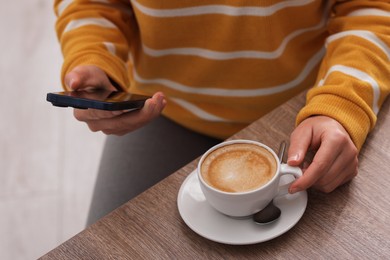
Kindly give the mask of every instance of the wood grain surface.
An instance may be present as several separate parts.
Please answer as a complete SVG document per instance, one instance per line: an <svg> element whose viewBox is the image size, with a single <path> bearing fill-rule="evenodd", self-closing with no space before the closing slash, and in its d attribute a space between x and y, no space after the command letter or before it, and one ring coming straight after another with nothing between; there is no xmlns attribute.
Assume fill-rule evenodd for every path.
<svg viewBox="0 0 390 260"><path fill-rule="evenodd" d="M301 220L290 230L281 236L269 241L253 245L239 246L225 245L210 241L198 235L185 225L179 214L177 206L177 197L180 186L185 179L195 168L198 159L184 167L134 199L128 202L98 222L45 255L41 259L267 259L271 258L282 259L390 259L390 205L389 201L390 171L390 103L388 99L379 114L377 126L370 134L361 152L359 174L354 180L329 194L325 194L309 190L307 208ZM295 116L305 102L304 93L302 93L235 135L231 139L249 139L261 141L277 151L281 139L287 140L294 127Z"/></svg>

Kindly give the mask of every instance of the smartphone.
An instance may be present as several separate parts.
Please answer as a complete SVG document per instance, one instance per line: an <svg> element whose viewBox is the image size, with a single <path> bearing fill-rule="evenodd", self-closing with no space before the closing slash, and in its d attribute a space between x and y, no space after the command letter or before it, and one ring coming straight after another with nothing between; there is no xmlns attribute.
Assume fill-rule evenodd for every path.
<svg viewBox="0 0 390 260"><path fill-rule="evenodd" d="M119 110L134 110L139 109L143 107L145 102L151 96L147 96L118 91L111 91L100 89L94 89L92 90L79 91L75 91L67 92L68 91L59 92L47 93L46 101L53 103L51 104L58 107L71 107L81 109L95 109L112 111Z"/></svg>

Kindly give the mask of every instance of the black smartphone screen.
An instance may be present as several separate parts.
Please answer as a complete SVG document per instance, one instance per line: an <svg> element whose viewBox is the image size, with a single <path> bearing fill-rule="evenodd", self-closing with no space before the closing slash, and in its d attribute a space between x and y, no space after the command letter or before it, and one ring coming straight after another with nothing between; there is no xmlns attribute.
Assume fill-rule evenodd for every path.
<svg viewBox="0 0 390 260"><path fill-rule="evenodd" d="M55 92L47 94L46 100L50 102L55 106L62 107L71 107L81 109L86 109L90 108L94 109L114 111L115 110L133 110L142 108L146 99L151 98L148 96L141 95L118 91L110 91L99 89L84 91L59 92Z"/></svg>

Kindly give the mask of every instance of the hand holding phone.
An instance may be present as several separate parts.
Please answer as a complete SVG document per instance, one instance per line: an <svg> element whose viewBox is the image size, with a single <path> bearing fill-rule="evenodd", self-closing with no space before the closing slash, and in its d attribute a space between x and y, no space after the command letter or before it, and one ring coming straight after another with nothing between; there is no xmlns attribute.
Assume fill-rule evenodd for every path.
<svg viewBox="0 0 390 260"><path fill-rule="evenodd" d="M133 131L143 126L160 115L167 102L162 92L155 93L152 97L135 95L122 92L97 90L91 91L79 91L67 92L47 93L47 100L55 106L81 108L74 110L74 115L77 120L86 123L92 132L101 131L106 134L123 135ZM126 112L136 110L135 112Z"/></svg>
<svg viewBox="0 0 390 260"><path fill-rule="evenodd" d="M56 106L68 106L81 109L74 109L73 114L78 121L85 122L93 132L100 131L106 134L123 135L140 128L152 120L160 115L166 104L164 94L160 92L155 93L151 98L132 95L130 101L125 99L126 106L119 102L117 97L122 95L111 95L111 92L121 88L115 85L103 70L96 66L92 65L81 65L74 68L64 76L64 86L69 89L74 91L70 93L48 93L47 100ZM113 96L116 101L110 99L105 101L103 100ZM102 88L108 90L108 92L102 91ZM123 96L119 100L123 100ZM85 109L87 108L95 108L93 109ZM134 111L126 113L130 110Z"/></svg>
<svg viewBox="0 0 390 260"><path fill-rule="evenodd" d="M71 107L81 109L93 109L113 111L120 110L125 110L130 111L139 109L143 107L145 102L150 96L141 95L118 91L111 91L103 89L95 89L91 90L75 91L65 92L56 92L47 94L47 101L51 102L54 106L63 107Z"/></svg>

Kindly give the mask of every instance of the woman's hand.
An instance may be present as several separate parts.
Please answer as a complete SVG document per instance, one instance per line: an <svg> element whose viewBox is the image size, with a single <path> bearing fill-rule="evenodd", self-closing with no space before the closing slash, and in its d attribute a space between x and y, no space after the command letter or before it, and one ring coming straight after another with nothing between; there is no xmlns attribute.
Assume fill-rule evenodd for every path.
<svg viewBox="0 0 390 260"><path fill-rule="evenodd" d="M290 193L294 193L312 187L323 192L328 193L350 180L357 175L358 169L358 151L344 127L334 119L324 116L314 116L303 121L292 133L290 139L290 147L288 153L288 165L295 166L303 165L304 174L290 186ZM311 162L305 162L306 154L311 151L314 151L314 157Z"/></svg>
<svg viewBox="0 0 390 260"><path fill-rule="evenodd" d="M88 127L94 132L101 131L106 134L123 135L139 128L143 126L161 114L162 111L166 104L166 100L162 92L157 92L150 99L146 100L144 107L140 110L128 112L124 111L107 111L92 109L82 110L84 109L74 109L74 115L77 120L87 123ZM105 72L96 66L88 65L76 67L65 76L65 83L68 90L72 91L85 90L97 88L101 88L113 91L117 90L112 84Z"/></svg>

